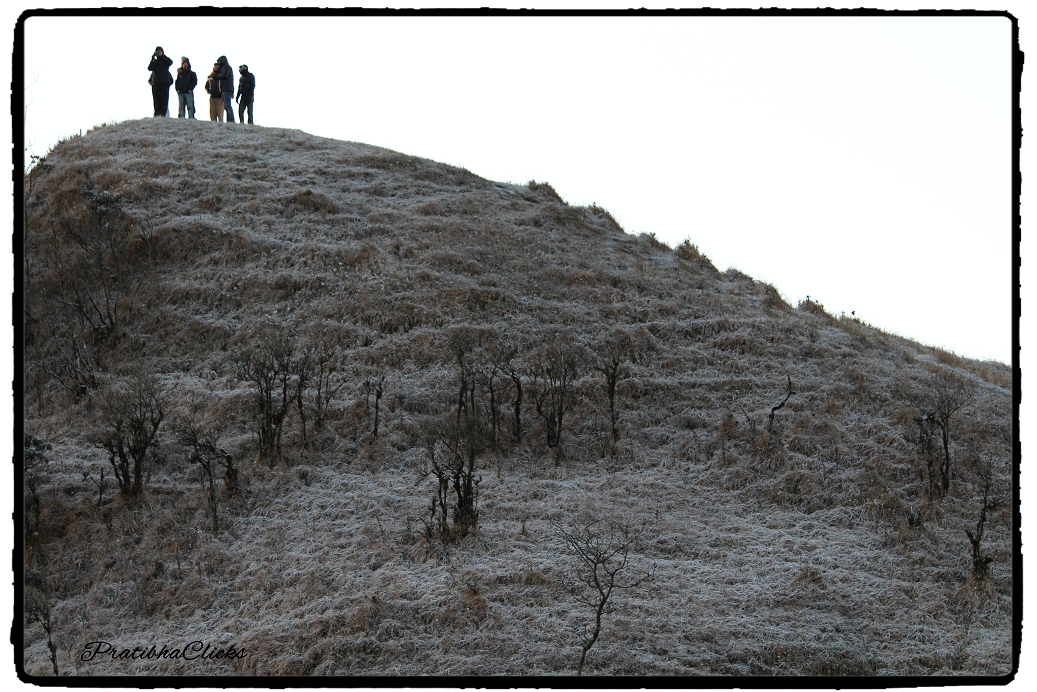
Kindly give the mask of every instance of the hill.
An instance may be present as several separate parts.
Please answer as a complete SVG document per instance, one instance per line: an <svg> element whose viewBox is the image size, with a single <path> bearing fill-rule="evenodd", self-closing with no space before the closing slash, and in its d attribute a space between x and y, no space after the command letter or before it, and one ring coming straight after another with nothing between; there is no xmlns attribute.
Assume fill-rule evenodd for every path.
<svg viewBox="0 0 1037 692"><path fill-rule="evenodd" d="M577 599L582 560L566 536L624 536L626 588L613 592L582 672L603 675L1007 675L1012 672L1012 376L1006 365L971 361L885 333L809 301L790 307L775 289L734 270L719 272L690 240L672 249L649 235L628 235L603 208L568 206L547 183L497 184L460 169L378 148L281 130L164 119L108 125L63 142L26 176L24 282L25 670L34 675L241 675L572 675L594 623L594 610ZM243 658L82 659L87 642L170 649L196 640L247 652Z"/></svg>

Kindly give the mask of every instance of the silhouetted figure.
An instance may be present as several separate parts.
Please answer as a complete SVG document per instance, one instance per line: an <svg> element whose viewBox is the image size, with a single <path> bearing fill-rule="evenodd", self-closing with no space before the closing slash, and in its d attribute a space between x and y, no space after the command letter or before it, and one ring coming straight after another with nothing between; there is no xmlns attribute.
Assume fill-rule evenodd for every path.
<svg viewBox="0 0 1037 692"><path fill-rule="evenodd" d="M218 69L216 70L215 77L219 82L219 89L224 102L224 106L226 115L226 120L229 124L234 122L233 104L234 94L234 83L233 70L230 66L226 56L220 56L217 61Z"/></svg>
<svg viewBox="0 0 1037 692"><path fill-rule="evenodd" d="M173 63L160 46L156 48L148 68L152 73L149 82L152 87L155 117L165 117L168 113L169 88L173 83L173 79L169 69Z"/></svg>
<svg viewBox="0 0 1037 692"><path fill-rule="evenodd" d="M248 66L244 64L238 67L240 75L237 94L238 110L238 120L244 124L245 120L244 114L247 107L248 114L248 123L253 125L253 108L255 84L255 78L253 74L249 72Z"/></svg>

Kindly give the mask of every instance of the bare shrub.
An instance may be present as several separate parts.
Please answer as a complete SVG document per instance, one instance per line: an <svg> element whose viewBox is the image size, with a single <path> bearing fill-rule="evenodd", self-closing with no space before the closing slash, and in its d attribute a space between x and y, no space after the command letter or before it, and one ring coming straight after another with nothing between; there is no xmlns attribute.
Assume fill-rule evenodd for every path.
<svg viewBox="0 0 1037 692"><path fill-rule="evenodd" d="M492 446L492 434L482 417L466 414L458 418L449 415L442 419L427 419L423 427L423 440L428 464L420 471L420 478L435 477L437 484L430 510L430 519L425 522L427 539L456 540L477 529L479 516L477 502L478 488L482 477L476 475L478 459ZM452 515L452 525L447 525L449 493L452 488L455 498L450 508Z"/></svg>
<svg viewBox="0 0 1037 692"><path fill-rule="evenodd" d="M309 405L314 415L314 427L322 427L332 403L339 392L348 380L342 371L339 362L340 357L336 345L327 339L320 339L311 347L311 359L312 373L308 379L309 385L307 392Z"/></svg>
<svg viewBox="0 0 1037 692"><path fill-rule="evenodd" d="M292 403L297 400L299 384L299 365L295 359L296 344L292 337L281 332L267 332L260 335L255 345L234 355L235 372L238 379L249 383L253 388L253 407L259 443L259 457L273 466L281 456L281 438L283 423Z"/></svg>
<svg viewBox="0 0 1037 692"><path fill-rule="evenodd" d="M920 446L925 450L932 446L931 436L933 426L939 427L941 435L943 454L939 464L940 488L942 494L946 494L949 490L954 474L950 449L950 420L975 397L976 387L974 383L957 376L940 372L931 375L923 390L914 394L912 398L921 413L920 432ZM924 430L928 425L929 431Z"/></svg>
<svg viewBox="0 0 1037 692"><path fill-rule="evenodd" d="M51 342L52 352L38 363L39 367L71 394L74 401L98 388L99 379L93 349L83 340L77 337L76 332L72 331L68 335L69 342L66 346L57 341Z"/></svg>
<svg viewBox="0 0 1037 692"><path fill-rule="evenodd" d="M198 465L202 471L207 487L207 502L212 519L213 534L219 532L218 500L216 489L216 475L219 463L224 466L224 494L233 494L237 487L237 474L232 455L218 445L220 436L216 429L196 423L182 423L177 432L178 441L188 449L188 463Z"/></svg>
<svg viewBox="0 0 1037 692"><path fill-rule="evenodd" d="M613 444L619 438L617 402L617 385L623 374L622 365L635 355L635 343L628 333L622 330L617 329L600 336L591 349L593 369L605 378L605 392L608 399L610 419L610 433Z"/></svg>
<svg viewBox="0 0 1037 692"><path fill-rule="evenodd" d="M366 379L361 386L365 396L366 407L371 409L370 400L374 396L374 409L372 435L372 439L377 439L379 431L380 401L384 393L385 375L379 371L374 375Z"/></svg>
<svg viewBox="0 0 1037 692"><path fill-rule="evenodd" d="M987 523L991 514L998 511L1004 504L1003 489L996 476L993 464L990 460L974 454L967 465L967 474L972 483L973 491L981 494L978 500L979 510L974 527L968 527L964 529L972 548L972 575L979 580L989 578L989 566L994 558L983 553L983 543Z"/></svg>
<svg viewBox="0 0 1037 692"><path fill-rule="evenodd" d="M523 433L521 414L523 402L523 376L522 367L517 361L522 347L515 341L498 343L491 351L490 359L493 366L500 375L510 380L514 393L512 434L515 441L521 442Z"/></svg>
<svg viewBox="0 0 1037 692"><path fill-rule="evenodd" d="M143 467L146 454L155 442L156 435L165 415L166 397L155 375L138 370L125 378L114 380L97 394L96 408L98 429L90 436L93 442L106 450L122 494L137 497L141 494L143 483Z"/></svg>
<svg viewBox="0 0 1037 692"><path fill-rule="evenodd" d="M55 627L53 622L50 596L45 590L31 584L25 586L24 617L28 622L40 624L46 635L53 673L56 677L60 674L57 665L57 647L54 642L53 636Z"/></svg>
<svg viewBox="0 0 1037 692"><path fill-rule="evenodd" d="M555 448L560 445L565 415L571 408L575 401L575 384L583 372L586 360L583 349L568 336L561 336L551 343L536 350L529 357L530 391L536 411L544 422L547 443L548 447Z"/></svg>

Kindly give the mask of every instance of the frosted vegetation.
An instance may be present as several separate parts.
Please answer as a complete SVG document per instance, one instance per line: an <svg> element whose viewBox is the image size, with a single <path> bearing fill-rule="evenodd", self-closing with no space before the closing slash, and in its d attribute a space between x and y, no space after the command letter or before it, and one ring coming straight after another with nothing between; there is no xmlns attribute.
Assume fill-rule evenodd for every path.
<svg viewBox="0 0 1037 692"><path fill-rule="evenodd" d="M369 146L314 137L295 131L149 118L100 128L61 143L25 177L25 667L32 674L572 675L714 675L1003 675L1011 672L1013 571L1011 498L1012 378L1003 364L971 361L891 335L809 301L790 307L775 289L733 270L719 272L690 241L671 249L651 236L626 234L603 208L568 206L547 184L503 185L448 166ZM104 640L125 648L197 641L245 649L243 660L80 661L86 642ZM603 545L610 534L624 551L598 566L624 564L606 604L578 546Z"/></svg>

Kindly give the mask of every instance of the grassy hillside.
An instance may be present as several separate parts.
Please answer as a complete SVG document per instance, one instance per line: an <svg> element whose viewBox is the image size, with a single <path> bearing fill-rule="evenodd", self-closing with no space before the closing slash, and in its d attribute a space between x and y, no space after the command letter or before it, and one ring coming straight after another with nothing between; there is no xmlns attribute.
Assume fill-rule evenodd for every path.
<svg viewBox="0 0 1037 692"><path fill-rule="evenodd" d="M613 523L636 534L621 575L638 584L614 592L582 673L600 675L1006 675L1011 671L1013 574L1011 529L1012 377L1004 364L970 361L890 335L810 301L790 307L775 289L733 270L721 273L689 241L672 250L650 235L627 235L604 209L568 206L548 184L497 184L456 168L370 146L313 137L296 131L152 118L103 127L59 144L26 178L24 425L38 454L25 457L26 671L38 675L182 674L568 675L574 673L594 610L574 597L582 567L564 534ZM244 659L80 660L87 642L106 641L120 648L180 646L195 640L246 651ZM471 452L460 474L438 485L434 464L450 464L458 444ZM475 493L469 514L455 510L466 467ZM117 472L119 439L142 453ZM558 428L551 403L567 406ZM554 382L565 363L569 384Z"/></svg>

